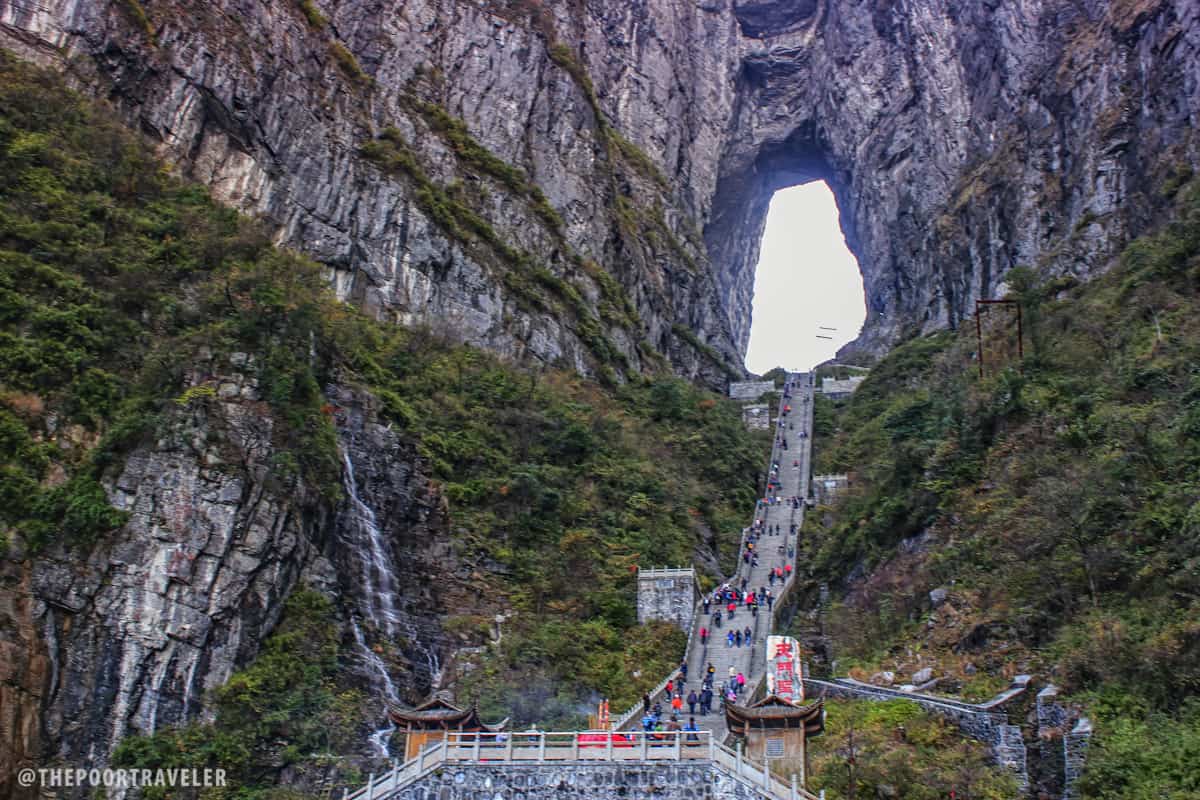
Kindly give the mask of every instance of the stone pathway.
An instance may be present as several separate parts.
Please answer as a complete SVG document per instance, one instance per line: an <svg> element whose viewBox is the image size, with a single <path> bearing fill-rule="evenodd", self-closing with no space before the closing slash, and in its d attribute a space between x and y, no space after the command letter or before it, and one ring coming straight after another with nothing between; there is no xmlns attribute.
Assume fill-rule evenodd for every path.
<svg viewBox="0 0 1200 800"><path fill-rule="evenodd" d="M684 692L694 689L699 693L706 667L711 662L716 669L716 684L728 681L730 667L743 672L748 686L753 685L764 670L766 636L771 632L771 617L764 603L755 617L741 605L732 620L723 619L722 627L715 629L699 605L688 655L688 679ZM782 399L783 405L791 405L792 411L785 417L781 417L771 455L771 463L778 463L781 488L776 492L780 498L807 497L811 471L811 447L813 390L808 373L794 373L789 376L791 386L789 398ZM760 503L754 518L764 520L764 526L780 525L779 535L762 535L756 546L760 553L760 564L752 569L741 562L739 553L738 571L728 582L739 588L743 576L749 579L747 586L757 592L760 587L768 587L777 598L784 587L778 581L772 586L767 582L770 570L785 563L788 545L795 545L795 536L789 534L790 524L795 523L798 530L803 521L804 508L794 509L787 502L765 507ZM718 701L714 699L713 713L696 718L701 730L711 730L716 741L723 742L728 734L724 714ZM749 625L753 630L752 646L728 647L725 638L727 631L744 628ZM707 646L701 644L697 629L702 625L710 629L711 637ZM781 434L787 442L787 449L783 449L779 442ZM686 722L687 704L682 721ZM638 726L635 719L630 727Z"/></svg>

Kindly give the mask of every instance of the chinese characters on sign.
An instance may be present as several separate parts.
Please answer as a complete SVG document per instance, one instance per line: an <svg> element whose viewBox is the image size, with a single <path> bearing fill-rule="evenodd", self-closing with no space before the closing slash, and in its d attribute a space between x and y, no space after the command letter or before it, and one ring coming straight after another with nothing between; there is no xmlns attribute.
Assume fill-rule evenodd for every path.
<svg viewBox="0 0 1200 800"><path fill-rule="evenodd" d="M768 636L766 645L767 651L767 679L769 692L792 703L801 703L804 699L804 692L799 655L799 646L794 638L783 636Z"/></svg>

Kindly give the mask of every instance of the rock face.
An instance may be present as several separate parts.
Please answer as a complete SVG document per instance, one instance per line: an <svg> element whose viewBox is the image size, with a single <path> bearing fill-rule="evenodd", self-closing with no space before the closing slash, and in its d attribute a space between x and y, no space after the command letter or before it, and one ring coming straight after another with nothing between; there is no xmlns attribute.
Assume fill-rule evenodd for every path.
<svg viewBox="0 0 1200 800"><path fill-rule="evenodd" d="M857 347L879 352L906 329L954 326L973 313L973 300L994 296L1008 269L1025 263L1084 277L1102 268L1117 246L1155 221L1165 185L1200 162L1194 135L1200 103L1200 9L1186 0L1034 0L1019 4L833 2L826 0L665 0L653 3L432 0L181 4L172 0L133 2L54 0L33 4L2 0L0 42L29 56L70 66L81 86L109 98L181 164L230 203L274 220L283 238L328 265L339 292L383 317L433 323L467 339L514 356L570 364L584 372L649 366L663 352L680 373L720 383L714 353L735 363L748 341L753 274L768 198L780 186L827 179L841 206L843 229L864 273L869 318ZM361 157L362 146L394 126L420 174ZM525 171L518 177L494 168L471 145ZM623 313L604 272L618 279L632 307Z"/></svg>
<svg viewBox="0 0 1200 800"><path fill-rule="evenodd" d="M973 301L993 297L1009 268L1026 264L1084 277L1102 268L1118 246L1153 220L1164 182L1197 166L1197 142L1192 132L1200 107L1200 9L1188 2L1091 2L969 3L929 0L917 3L736 3L744 34L758 39L743 43L735 105L708 227L710 249L739 343L747 341L750 286L768 198L779 187L816 178L828 180L841 208L843 229L864 273L869 318L857 347L877 352L910 326L925 330L956 325L973 313Z"/></svg>
<svg viewBox="0 0 1200 800"><path fill-rule="evenodd" d="M27 561L18 552L0 560L0 615L1 752L0 787L8 797L13 767L58 760L70 764L103 764L120 738L211 715L210 692L253 657L278 619L286 597L300 581L334 599L342 613L348 652L359 656L355 669L373 696L411 703L423 699L438 683L448 643L440 625L451 607L465 614L491 610L457 574L459 566L451 551L444 505L424 475L414 448L374 420L370 399L346 388L330 387L343 455L343 498L336 506L303 485L280 480L273 465L270 414L252 377L210 364L198 366L192 378L218 384L214 397L200 397L173 414L156 440L131 452L109 492L112 504L131 513L125 527L87 552L59 547ZM383 557L374 563L357 531L355 503L379 520L376 532ZM378 606L381 581L391 584L398 630L384 630ZM383 640L403 643L379 660L366 648Z"/></svg>
<svg viewBox="0 0 1200 800"><path fill-rule="evenodd" d="M810 180L828 180L841 206L843 231L864 272L869 319L857 347L878 353L907 330L957 325L1021 263L1085 277L1103 268L1118 246L1156 221L1168 188L1200 165L1200 6L1190 0L1029 0L1019 3L852 0L497 0L273 0L121 0L0 0L0 46L68 71L80 89L108 99L179 165L230 204L273 222L280 238L326 264L336 292L383 319L424 324L511 356L608 376L669 364L677 373L719 386L734 372L748 340L753 273L769 197L778 188ZM281 599L302 579L342 599L348 624L379 612L354 593L356 562L344 549L353 515L272 485L254 388L234 375L214 404L180 410L169 435L131 455L111 494L133 517L119 535L86 557L60 552L34 564L3 563L6 604L0 607L0 731L18 757L45 750L74 764L103 762L117 736L204 714L202 695L248 658L278 617ZM414 627L394 666L408 672L402 694L421 695L439 680L441 585L458 608L472 601L438 542L445 520L414 455L371 418L368 401L335 388L348 464L360 499L375 512L396 585L407 589L393 609ZM235 452L215 452L205 441L214 426L231 433Z"/></svg>

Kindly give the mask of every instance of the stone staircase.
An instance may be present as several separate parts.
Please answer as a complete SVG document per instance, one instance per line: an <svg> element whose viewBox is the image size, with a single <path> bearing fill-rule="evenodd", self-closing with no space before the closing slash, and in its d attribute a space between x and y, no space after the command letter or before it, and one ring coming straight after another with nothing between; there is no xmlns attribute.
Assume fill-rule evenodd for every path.
<svg viewBox="0 0 1200 800"><path fill-rule="evenodd" d="M747 682L747 693L743 695L743 702L761 679L765 665L764 646L766 637L771 631L774 614L763 605L755 616L741 605L732 620L723 619L722 627L714 628L698 603L690 634L687 654L688 674L684 695L694 689L699 694L707 666L714 665L716 688L728 680L730 667L743 673ZM780 497L807 497L811 471L813 388L808 374L791 374L789 378L790 397L783 399L782 404L793 408L788 417L780 416L769 463L779 463ZM753 519L763 519L765 527L780 525L780 534L760 536L756 546L760 554L760 564L753 568L740 561L741 546L737 570L728 582L739 588L743 577L748 579L747 588L769 588L777 598L774 608L778 610L795 576L794 572L787 584L769 584L770 570L787 562L787 547L796 545L796 538L788 532L793 522L798 528L803 524L804 506L794 510L789 504L767 505L759 502ZM713 713L695 718L701 729L711 731L716 742L723 742L728 733L720 701L714 697ZM748 626L752 629L751 645L731 648L726 642L726 632ZM642 711L639 704L616 720L616 728L624 730L638 729ZM669 702L663 694L665 680L652 694L652 699L669 709ZM701 643L699 632L701 625L710 629L708 644ZM779 443L781 437L787 441L787 450ZM687 705L682 720L686 721Z"/></svg>

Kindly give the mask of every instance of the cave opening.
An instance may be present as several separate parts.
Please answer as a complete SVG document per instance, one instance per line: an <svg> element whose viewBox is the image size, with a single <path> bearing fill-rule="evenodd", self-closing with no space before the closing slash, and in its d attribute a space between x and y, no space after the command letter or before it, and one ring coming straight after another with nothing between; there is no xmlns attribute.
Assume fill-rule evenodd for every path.
<svg viewBox="0 0 1200 800"><path fill-rule="evenodd" d="M836 198L825 180L814 180L776 190L771 196L754 277L751 326L745 361L748 370L760 374L778 366L805 371L834 357L839 348L857 338L866 317L864 289L859 263L845 242Z"/></svg>

